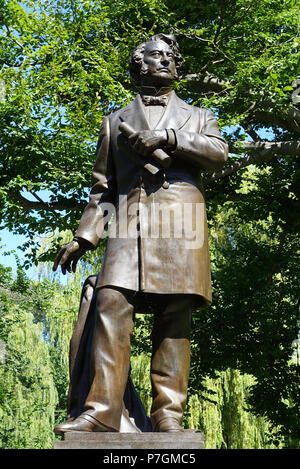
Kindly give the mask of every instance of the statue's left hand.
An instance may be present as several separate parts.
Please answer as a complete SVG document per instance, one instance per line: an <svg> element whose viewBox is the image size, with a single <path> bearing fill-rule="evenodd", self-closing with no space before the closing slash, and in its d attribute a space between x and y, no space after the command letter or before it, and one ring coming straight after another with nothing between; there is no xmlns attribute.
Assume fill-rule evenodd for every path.
<svg viewBox="0 0 300 469"><path fill-rule="evenodd" d="M129 137L129 141L135 152L145 157L149 156L152 152L159 148L163 148L167 142L167 134L165 130L144 130L135 132Z"/></svg>
<svg viewBox="0 0 300 469"><path fill-rule="evenodd" d="M58 254L53 265L53 271L56 271L59 264L61 267L62 273L65 275L66 271L71 272L71 269L74 273L76 270L76 266L79 259L84 255L87 250L84 246L80 245L78 241L73 240L62 248Z"/></svg>

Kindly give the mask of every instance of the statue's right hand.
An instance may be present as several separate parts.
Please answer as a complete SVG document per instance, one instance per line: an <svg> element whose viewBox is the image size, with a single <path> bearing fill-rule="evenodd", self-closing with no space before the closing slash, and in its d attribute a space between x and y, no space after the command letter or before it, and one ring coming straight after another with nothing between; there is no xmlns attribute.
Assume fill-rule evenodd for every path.
<svg viewBox="0 0 300 469"><path fill-rule="evenodd" d="M71 272L71 268L74 273L76 270L76 266L78 261L85 253L87 249L82 246L81 247L77 240L73 240L62 248L58 254L53 265L53 271L56 271L59 264L61 267L62 273L65 275L66 271ZM72 268L71 266L72 263Z"/></svg>

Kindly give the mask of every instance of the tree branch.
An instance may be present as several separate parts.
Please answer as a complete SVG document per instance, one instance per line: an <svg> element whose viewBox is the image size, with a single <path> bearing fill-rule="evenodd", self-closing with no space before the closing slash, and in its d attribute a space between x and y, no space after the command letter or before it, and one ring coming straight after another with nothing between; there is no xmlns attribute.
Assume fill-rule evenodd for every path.
<svg viewBox="0 0 300 469"><path fill-rule="evenodd" d="M70 199L66 199L65 201L59 202L45 202L41 201L35 202L27 199L19 193L8 194L16 201L21 204L22 208L27 211L34 210L43 210L55 212L57 210L62 211L67 210L82 210L86 203L79 204Z"/></svg>
<svg viewBox="0 0 300 469"><path fill-rule="evenodd" d="M259 103L264 109L256 109L254 104L251 110L251 122L255 122L259 121L268 124L268 125L273 124L300 134L300 111L293 107L290 108L286 115L280 113L272 108L273 104L271 102ZM231 89L235 84L231 82L222 80L212 75L188 74L184 78L187 82L189 88L200 93L207 92L215 92L219 93L223 92L225 93Z"/></svg>
<svg viewBox="0 0 300 469"><path fill-rule="evenodd" d="M253 110L253 116L251 116L251 120L261 121L261 122L269 124L274 124L286 129L291 130L297 133L300 133L300 111L294 108L290 108L286 116L283 116L274 111L270 104L270 111L266 110Z"/></svg>
<svg viewBox="0 0 300 469"><path fill-rule="evenodd" d="M234 151L236 150L237 152L242 150L251 153L251 154L244 158L240 158L229 166L225 166L223 169L212 174L204 181L208 184L213 181L224 178L252 164L256 164L260 162L273 160L272 159L277 156L286 156L290 155L295 156L300 156L300 141L288 141L284 142L235 142L230 148Z"/></svg>
<svg viewBox="0 0 300 469"><path fill-rule="evenodd" d="M260 154L250 155L244 158L240 158L232 164L223 168L223 169L217 172L213 173L210 177L205 179L205 184L209 184L211 182L215 180L222 179L252 164L255 164L262 161L268 161L271 159L269 155L268 156Z"/></svg>
<svg viewBox="0 0 300 469"><path fill-rule="evenodd" d="M245 152L245 151L250 153L257 152L261 155L268 156L280 155L285 156L287 155L298 156L300 155L300 141L286 141L278 142L258 141L254 142L246 141L241 142L236 142L230 145L230 149L234 152L238 153L242 151Z"/></svg>
<svg viewBox="0 0 300 469"><path fill-rule="evenodd" d="M222 0L220 0L221 6L220 20L213 40L214 45L216 45L217 41L217 39L221 31L223 24L225 10L224 5L224 1Z"/></svg>
<svg viewBox="0 0 300 469"><path fill-rule="evenodd" d="M179 37L184 37L188 39L196 40L197 41L206 43L210 43L211 41L210 39L202 38L199 36L198 36L195 34L183 32L183 31L177 28L174 28L174 34Z"/></svg>
<svg viewBox="0 0 300 469"><path fill-rule="evenodd" d="M4 26L6 28L8 37L14 42L15 42L17 46L21 48L23 50L24 50L24 46L14 37L13 37L9 28L5 23Z"/></svg>
<svg viewBox="0 0 300 469"><path fill-rule="evenodd" d="M214 76L210 75L201 76L197 74L188 74L183 78L188 82L188 86L196 90L203 91L212 91L217 92L226 91L228 88L234 86L229 82L221 80Z"/></svg>
<svg viewBox="0 0 300 469"><path fill-rule="evenodd" d="M250 137L256 142L261 141L261 139L254 129L252 127L250 124L245 124L247 125L243 125L243 127Z"/></svg>
<svg viewBox="0 0 300 469"><path fill-rule="evenodd" d="M255 164L264 161L269 161L276 156L286 156L290 155L295 156L300 156L300 141L288 141L278 142L258 141L254 142L248 141L243 141L241 142L235 142L230 145L230 150L235 153L245 152L250 153L247 157L240 158L230 165L225 167L221 170L213 173L205 179L205 183L208 184L215 180L222 179L252 164ZM85 207L85 203L75 203L71 198L61 202L45 202L35 193L32 190L31 192L38 201L36 202L30 201L19 193L9 194L13 199L20 203L24 210L43 210L55 212L57 210L62 211L67 210L81 210Z"/></svg>
<svg viewBox="0 0 300 469"><path fill-rule="evenodd" d="M37 200L43 204L45 204L45 203L34 191L30 190L30 192Z"/></svg>

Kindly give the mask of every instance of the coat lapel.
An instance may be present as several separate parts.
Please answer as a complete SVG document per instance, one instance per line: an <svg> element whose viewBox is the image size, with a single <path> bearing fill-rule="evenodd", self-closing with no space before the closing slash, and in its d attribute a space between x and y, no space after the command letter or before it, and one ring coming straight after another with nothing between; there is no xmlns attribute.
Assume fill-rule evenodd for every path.
<svg viewBox="0 0 300 469"><path fill-rule="evenodd" d="M165 129L171 129L178 130L182 128L191 117L191 113L186 103L179 98L177 96L174 91L173 91L165 111L162 117L156 126L156 129L160 130ZM149 122L146 117L140 95L137 95L133 101L120 113L120 120L124 121L133 127L136 131L141 130L150 130Z"/></svg>
<svg viewBox="0 0 300 469"><path fill-rule="evenodd" d="M186 123L190 119L191 113L188 107L185 102L178 98L174 91L173 91L170 97L170 99L165 111L162 117L155 128L159 130L166 129L171 129L178 130L182 128Z"/></svg>
<svg viewBox="0 0 300 469"><path fill-rule="evenodd" d="M125 122L132 126L136 131L143 130L150 130L149 124L145 114L142 101L139 93L132 102L121 112L120 116L120 120Z"/></svg>

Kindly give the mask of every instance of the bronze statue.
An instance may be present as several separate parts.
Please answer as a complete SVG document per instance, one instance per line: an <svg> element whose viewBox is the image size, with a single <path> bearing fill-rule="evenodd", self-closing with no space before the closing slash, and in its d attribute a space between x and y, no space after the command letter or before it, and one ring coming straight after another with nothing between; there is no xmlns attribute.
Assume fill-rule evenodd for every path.
<svg viewBox="0 0 300 469"><path fill-rule="evenodd" d="M56 427L56 432L79 431L140 431L135 425L129 430L121 424L124 408L123 400L130 364L130 339L133 329L133 315L136 310L154 314L152 341L151 379L153 401L150 415L154 432L181 432L189 377L191 312L192 306L205 306L211 304L211 283L206 218L203 209L205 202L200 189L199 176L202 170L214 171L220 169L227 159L228 147L221 135L212 112L189 105L177 97L171 85L179 77L183 62L174 35L157 34L133 51L130 63L131 76L140 82L140 92L129 105L104 118L100 133L92 176L93 182L89 202L84 211L73 240L59 252L53 267L55 271L60 264L63 272L75 270L78 259L89 249L95 249L109 218L107 214L109 205L115 207L114 236L109 236L103 264L95 286L96 298L95 308L96 316L90 354L91 383L81 413ZM199 239L191 240L189 235L201 232ZM164 212L171 216L164 219Z"/></svg>

